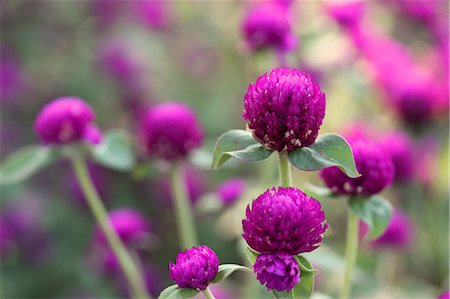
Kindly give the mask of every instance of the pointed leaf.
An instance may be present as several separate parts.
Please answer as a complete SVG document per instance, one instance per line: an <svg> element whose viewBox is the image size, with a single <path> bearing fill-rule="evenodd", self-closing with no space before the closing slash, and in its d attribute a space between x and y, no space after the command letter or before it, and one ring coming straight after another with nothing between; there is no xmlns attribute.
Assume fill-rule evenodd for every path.
<svg viewBox="0 0 450 299"><path fill-rule="evenodd" d="M131 139L126 132L119 130L110 130L105 134L101 143L91 148L92 157L95 161L104 166L119 171L129 171L134 168L136 161L135 153L133 149Z"/></svg>
<svg viewBox="0 0 450 299"><path fill-rule="evenodd" d="M158 298L161 299L182 299L195 297L199 292L199 291L195 289L185 288L181 288L177 285L171 285L165 289L161 292Z"/></svg>
<svg viewBox="0 0 450 299"><path fill-rule="evenodd" d="M0 166L0 185L5 185L18 183L28 178L52 162L57 158L56 151L48 146L31 145L22 148L10 154Z"/></svg>
<svg viewBox="0 0 450 299"><path fill-rule="evenodd" d="M288 157L291 163L298 169L306 171L314 171L333 166L337 166L350 177L354 178L360 175L357 171L351 147L344 138L339 135L331 133L332 134L324 134L319 136L316 140L314 144L308 147L303 147L289 153Z"/></svg>
<svg viewBox="0 0 450 299"><path fill-rule="evenodd" d="M234 157L238 158L241 162L257 162L266 159L271 155L272 151L265 148L256 140L253 137L251 133L244 130L231 130L226 132L220 136L213 150L213 159L211 169L217 169L226 162L229 158Z"/></svg>
<svg viewBox="0 0 450 299"><path fill-rule="evenodd" d="M215 283L219 282L225 279L234 272L239 270L248 271L252 272L252 270L246 267L241 265L231 264L222 264L224 265L220 265L219 268L218 272L216 276L212 282Z"/></svg>
<svg viewBox="0 0 450 299"><path fill-rule="evenodd" d="M350 198L349 202L350 206L354 213L356 213L362 221L363 221L369 226L369 230L368 239L371 240L376 238L380 236L386 229L390 221L392 214L393 208L389 201L382 197L377 195L369 197L354 197Z"/></svg>
<svg viewBox="0 0 450 299"><path fill-rule="evenodd" d="M246 245L245 252L246 256L249 261L253 266L259 254L255 251L249 247L247 246Z"/></svg>

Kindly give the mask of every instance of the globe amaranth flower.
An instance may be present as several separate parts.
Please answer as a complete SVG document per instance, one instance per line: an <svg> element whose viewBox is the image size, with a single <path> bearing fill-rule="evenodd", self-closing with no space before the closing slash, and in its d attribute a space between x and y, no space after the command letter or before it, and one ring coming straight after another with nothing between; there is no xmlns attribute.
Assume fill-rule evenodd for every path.
<svg viewBox="0 0 450 299"><path fill-rule="evenodd" d="M92 122L95 116L93 110L86 102L79 98L75 97L61 97L50 102L43 107L36 118L34 125L34 129L41 141L47 144L65 144L82 140L86 134L93 136L89 130L92 130Z"/></svg>
<svg viewBox="0 0 450 299"><path fill-rule="evenodd" d="M392 182L394 175L394 167L389 155L382 150L378 145L364 140L359 140L350 143L352 148L357 170L362 176L355 178L349 177L337 167L331 167L323 169L320 173L321 178L330 189L337 194L350 195L356 195L369 196L380 192Z"/></svg>
<svg viewBox="0 0 450 299"><path fill-rule="evenodd" d="M263 286L265 283L268 290L289 291L293 289L296 284L300 281L300 270L298 264L292 254L284 252L276 252L274 253L263 253L258 256L254 265L254 269L257 279Z"/></svg>
<svg viewBox="0 0 450 299"><path fill-rule="evenodd" d="M171 262L169 264L170 276L177 284L181 288L190 288L202 290L205 290L210 282L214 279L218 271L219 263L218 257L214 251L207 246L204 245L192 248L179 253L177 256L175 264Z"/></svg>
<svg viewBox="0 0 450 299"><path fill-rule="evenodd" d="M325 221L325 215L318 201L308 196L300 190L295 188L283 188L281 187L277 189L273 188L267 190L256 199L246 208L246 218L242 221L243 227L243 237L249 246L260 253L267 252L276 252L283 251L295 255L304 252L309 252L317 248L322 243L323 235L327 228Z"/></svg>
<svg viewBox="0 0 450 299"><path fill-rule="evenodd" d="M283 51L287 51L295 48L297 44L296 38L292 32L287 9L282 5L274 3L267 3L255 6L248 11L242 24L242 31L249 50L255 51L267 48L272 48Z"/></svg>
<svg viewBox="0 0 450 299"><path fill-rule="evenodd" d="M193 111L187 105L180 103L171 102L159 105L148 111L143 118L141 125L141 131L140 135L142 144L145 148L149 156L166 160L171 161L185 158L193 149L197 148L202 144L203 138L203 133L199 123Z"/></svg>
<svg viewBox="0 0 450 299"><path fill-rule="evenodd" d="M450 291L448 291L450 290L446 291L438 296L437 299L450 299Z"/></svg>
<svg viewBox="0 0 450 299"><path fill-rule="evenodd" d="M276 68L258 78L256 82L249 85L248 90L244 97L244 107L243 116L256 139L268 148L278 151L286 149L290 151L313 144L317 136L325 114L325 96L318 84L312 81L310 77L295 69L283 68Z"/></svg>
<svg viewBox="0 0 450 299"><path fill-rule="evenodd" d="M143 241L145 237L149 234L151 229L149 221L141 214L137 211L133 209L127 208L122 208L110 212L108 217L111 224L113 228L117 233L126 246L133 246L138 245L139 242ZM107 245L107 240L103 233L97 226L94 232L94 242L98 244Z"/></svg>
<svg viewBox="0 0 450 299"><path fill-rule="evenodd" d="M412 178L414 174L414 157L412 144L409 136L402 132L398 131L387 134L380 139L380 146L390 155L394 168L395 176L394 174L394 179L398 181L402 181L407 180Z"/></svg>
<svg viewBox="0 0 450 299"><path fill-rule="evenodd" d="M357 0L351 0L353 1L339 2L334 3L332 2L326 5L327 13L340 25L346 28L351 28L359 25L364 15L366 5L365 1Z"/></svg>
<svg viewBox="0 0 450 299"><path fill-rule="evenodd" d="M245 180L237 178L233 178L222 183L217 189L217 193L222 202L227 205L231 204L240 198L246 188L246 184Z"/></svg>
<svg viewBox="0 0 450 299"><path fill-rule="evenodd" d="M375 248L386 248L407 249L411 243L413 239L414 227L413 223L409 217L398 209L395 209L391 218L390 222L387 227L384 233L378 238L370 242L370 247ZM364 237L368 230L367 225L363 223L360 234Z"/></svg>

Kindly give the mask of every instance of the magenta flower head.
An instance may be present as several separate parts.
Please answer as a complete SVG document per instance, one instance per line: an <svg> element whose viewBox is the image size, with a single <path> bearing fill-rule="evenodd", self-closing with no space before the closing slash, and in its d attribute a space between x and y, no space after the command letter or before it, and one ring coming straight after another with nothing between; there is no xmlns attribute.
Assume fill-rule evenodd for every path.
<svg viewBox="0 0 450 299"><path fill-rule="evenodd" d="M296 284L300 281L300 269L295 259L291 254L284 252L277 252L275 253L263 253L258 256L254 265L254 269L257 279L263 286L265 283L268 290L289 291L293 289Z"/></svg>
<svg viewBox="0 0 450 299"><path fill-rule="evenodd" d="M450 299L450 291L445 291L445 292L441 294L436 298L439 299Z"/></svg>
<svg viewBox="0 0 450 299"><path fill-rule="evenodd" d="M79 141L84 137L94 118L95 117L93 109L84 101L76 97L62 97L54 100L44 106L39 113L35 121L34 129L41 141L47 144L64 144Z"/></svg>
<svg viewBox="0 0 450 299"><path fill-rule="evenodd" d="M400 211L396 209L385 232L381 236L369 244L374 248L387 247L400 249L404 249L408 248L411 243L413 238L414 226L412 222L408 216Z"/></svg>
<svg viewBox="0 0 450 299"><path fill-rule="evenodd" d="M359 25L364 15L366 5L365 1L357 0L351 0L353 1L339 2L335 3L331 2L326 7L327 13L340 25L347 28L351 28Z"/></svg>
<svg viewBox="0 0 450 299"><path fill-rule="evenodd" d="M238 179L240 178L235 178L226 181L219 186L217 190L218 195L222 202L227 205L231 204L240 198L241 196L245 190L247 185L245 181L246 180Z"/></svg>
<svg viewBox="0 0 450 299"><path fill-rule="evenodd" d="M127 208L123 208L112 211L109 215L109 220L117 233L121 239L127 246L131 246L136 245L146 237L149 233L151 228L149 222L138 211L131 209ZM96 244L101 244L106 245L107 243L106 239L102 231L96 226L94 233L94 240Z"/></svg>
<svg viewBox="0 0 450 299"><path fill-rule="evenodd" d="M290 151L313 144L317 136L325 114L325 95L320 89L319 85L311 80L310 76L306 75L295 69L281 68L276 68L258 78L256 82L249 85L248 90L244 97L244 107L243 116L256 139L268 148L278 151L286 149Z"/></svg>
<svg viewBox="0 0 450 299"><path fill-rule="evenodd" d="M274 3L265 3L267 4L258 5L250 9L245 17L242 26L242 31L248 47L251 51L257 51L266 48L272 48L283 51L288 51L293 49L297 46L297 41L291 30L291 27L287 10L281 5Z"/></svg>
<svg viewBox="0 0 450 299"><path fill-rule="evenodd" d="M194 247L178 254L176 260L175 264L171 262L169 264L170 276L177 284L181 288L190 288L204 290L208 287L209 283L214 279L218 271L219 263L218 257L214 251L207 246L203 245L198 247Z"/></svg>
<svg viewBox="0 0 450 299"><path fill-rule="evenodd" d="M381 138L380 142L380 146L390 155L394 168L395 173L394 178L397 181L404 181L412 178L414 174L414 156L412 144L409 136L402 132L398 131L399 132L393 132Z"/></svg>
<svg viewBox="0 0 450 299"><path fill-rule="evenodd" d="M308 196L300 190L295 188L280 188L269 189L253 201L246 209L246 218L242 221L243 227L243 237L251 248L261 253L266 252L276 252L283 251L295 255L304 252L309 252L320 246L323 238L323 234L326 230L328 226L325 222L325 215L321 207L320 202Z"/></svg>
<svg viewBox="0 0 450 299"><path fill-rule="evenodd" d="M171 161L185 158L192 150L197 148L202 144L203 138L203 133L199 123L193 111L186 104L172 102L161 104L152 109L145 115L141 124L141 142L145 148L149 156L166 160Z"/></svg>
<svg viewBox="0 0 450 299"><path fill-rule="evenodd" d="M382 150L382 148L368 141L362 140L351 142L357 170L362 176L355 178L350 178L337 167L331 167L323 169L320 173L321 178L330 189L337 194L348 195L357 195L368 196L376 194L380 192L392 182L394 175L394 167L389 155Z"/></svg>

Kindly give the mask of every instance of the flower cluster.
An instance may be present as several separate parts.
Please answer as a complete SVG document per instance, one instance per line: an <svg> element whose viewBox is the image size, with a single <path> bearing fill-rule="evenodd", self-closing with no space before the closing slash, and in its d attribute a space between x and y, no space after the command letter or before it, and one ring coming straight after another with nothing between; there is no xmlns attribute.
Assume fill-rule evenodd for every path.
<svg viewBox="0 0 450 299"><path fill-rule="evenodd" d="M305 252L309 252L320 246L327 227L324 213L319 202L296 188L285 188L269 189L252 202L246 209L246 218L242 221L243 227L243 237L251 248L261 253L258 257L254 266L258 279L270 289L285 290L291 290L299 280L300 271L292 256Z"/></svg>
<svg viewBox="0 0 450 299"><path fill-rule="evenodd" d="M256 139L269 149L280 151L286 149L290 151L313 144L317 136L325 114L325 95L320 89L319 85L312 81L310 77L295 69L283 68L276 68L258 78L255 83L250 84L244 98L244 109L243 116Z"/></svg>
<svg viewBox="0 0 450 299"><path fill-rule="evenodd" d="M203 245L198 247L194 247L178 254L176 259L176 263L169 262L170 276L177 284L180 288L190 288L204 290L208 287L209 283L214 279L218 271L219 263L218 257L214 251L207 246Z"/></svg>

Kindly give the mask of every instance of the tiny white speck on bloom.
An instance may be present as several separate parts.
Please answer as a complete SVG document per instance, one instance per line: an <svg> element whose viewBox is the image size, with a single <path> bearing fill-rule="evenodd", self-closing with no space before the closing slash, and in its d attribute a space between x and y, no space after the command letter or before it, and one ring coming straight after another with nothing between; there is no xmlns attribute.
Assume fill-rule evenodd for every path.
<svg viewBox="0 0 450 299"><path fill-rule="evenodd" d="M343 187L345 191L350 192L353 190L353 189L350 182L346 182Z"/></svg>

